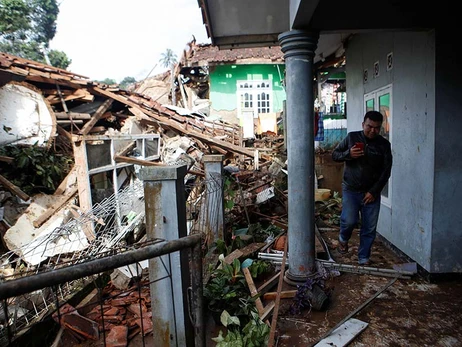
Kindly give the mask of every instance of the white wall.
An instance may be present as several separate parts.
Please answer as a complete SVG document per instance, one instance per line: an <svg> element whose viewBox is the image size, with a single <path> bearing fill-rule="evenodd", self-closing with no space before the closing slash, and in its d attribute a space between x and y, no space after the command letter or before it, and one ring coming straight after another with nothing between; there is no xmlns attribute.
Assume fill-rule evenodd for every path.
<svg viewBox="0 0 462 347"><path fill-rule="evenodd" d="M431 269L434 177L435 113L435 49L433 32L392 32L387 33L372 33L356 35L348 44L346 73L347 79L348 111L348 131L361 129L364 112L364 94L388 85L392 85L392 141L393 163L391 188L392 192L391 208L382 205L379 221L378 232L394 245L427 270ZM393 69L386 71L386 56L393 51ZM377 60L380 65L380 74L378 78L373 78L374 64ZM368 68L369 78L367 83L363 83L363 70Z"/></svg>

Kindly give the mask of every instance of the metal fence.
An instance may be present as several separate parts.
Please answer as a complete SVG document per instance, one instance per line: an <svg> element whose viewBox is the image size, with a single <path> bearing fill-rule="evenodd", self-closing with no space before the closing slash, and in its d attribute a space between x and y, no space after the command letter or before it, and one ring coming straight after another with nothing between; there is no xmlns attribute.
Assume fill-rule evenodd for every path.
<svg viewBox="0 0 462 347"><path fill-rule="evenodd" d="M150 301L145 297L153 281L172 280L167 261L165 265L165 277L153 279L146 275L147 259L188 248L194 248L192 274L201 274L200 240L204 229L203 219L198 218L203 210L203 200L208 194L205 180L196 180L189 190L187 203L189 209L190 236L168 242L161 240L131 242L141 236L145 215L145 205L142 181L135 180L130 185L98 204L89 212L82 214L78 210L70 211L71 215L62 224L19 248L8 252L1 257L0 310L0 345L5 347L30 332L32 326L52 321L59 322L63 327L70 315L69 309L74 314L71 319L80 319L88 323L90 331L79 332L73 336L78 341L83 335L92 340L97 336L103 339L105 346L111 329L118 323L104 318L105 308L119 299L132 295L134 300L127 300L131 305L140 306L136 313L131 312L131 322L127 317L122 324L128 327L127 335L129 339L135 332L139 332L144 346L151 326ZM106 287L109 281L107 272L130 264L131 286L119 291ZM90 318L80 315L79 310L88 314L88 307L83 306L78 309L68 304L87 288L93 288L96 292L96 313ZM199 307L202 290L201 281L191 275L194 288L190 296ZM199 324L201 314L196 307L191 315L195 325ZM201 334L196 331L196 339L201 342ZM94 234L94 240L88 238L89 232ZM127 308L122 305L121 310L127 312ZM96 322L96 327L87 321Z"/></svg>

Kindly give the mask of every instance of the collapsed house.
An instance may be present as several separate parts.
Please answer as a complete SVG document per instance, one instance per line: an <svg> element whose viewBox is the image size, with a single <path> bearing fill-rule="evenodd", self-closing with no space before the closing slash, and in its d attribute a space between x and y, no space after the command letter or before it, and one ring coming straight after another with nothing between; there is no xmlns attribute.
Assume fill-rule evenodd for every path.
<svg viewBox="0 0 462 347"><path fill-rule="evenodd" d="M72 72L7 54L0 53L0 115L3 128L0 138L1 146L39 146L48 148L57 144L68 149L72 154L74 162L68 174L53 194L28 195L4 176L0 176L4 192L1 203L16 198L21 206L19 214L9 213L2 214L1 226L2 241L7 253L2 255L2 275L5 280L12 279L81 262L109 252L116 252L129 234L136 242L143 238L143 222L145 211L142 182L136 177L141 166L159 166L186 165L188 171L185 180L192 183L205 176L202 156L209 154L219 154L233 163L235 168L252 171L260 166L268 168L272 162L268 152L260 153L255 149L244 146L242 126L208 118L207 103L202 101L204 74L199 74L183 91L180 103L184 107L162 104L151 97L135 90L153 90L152 86L156 85L157 100L171 91L160 91L162 83L147 84L142 82L130 91L92 81L86 77ZM55 296L43 290L27 296L24 303L12 300L5 309L17 331L42 318L54 305ZM262 173L252 178L246 173L241 177L249 182L241 203L256 201L260 204L274 196L274 190ZM65 302L84 284L71 282L60 289L61 301ZM197 201L201 196L198 183L190 196ZM119 273L123 287L128 286L127 276ZM11 163L12 158L0 157L1 163ZM193 108L186 100L196 100ZM282 147L281 137L276 148ZM284 167L283 163L278 163L276 167ZM2 339L7 335L3 330ZM195 226L188 224L190 230Z"/></svg>
<svg viewBox="0 0 462 347"><path fill-rule="evenodd" d="M144 214L142 183L136 178L136 171L142 166L187 165L189 181L204 176L202 156L206 154L219 154L239 160L243 166L253 167L254 151L242 146L242 135L240 126L219 121L210 121L200 112L190 111L185 108L163 105L146 95L91 81L87 77L61 69L2 53L0 57L0 115L3 128L0 138L1 145L38 146L49 147L59 142L72 150L75 164L53 195L41 194L30 196L2 175L1 183L8 197L17 197L26 210L16 218L2 215L2 240L8 251L2 257L2 274L5 279L15 278L40 271L41 267L58 267L63 263L76 263L83 259L115 249L125 236L140 227ZM51 299L42 293L25 307L8 306L9 315L25 318L24 324L37 319L49 308ZM3 163L11 163L11 158L1 157ZM66 299L73 290L71 285L68 293L62 293Z"/></svg>

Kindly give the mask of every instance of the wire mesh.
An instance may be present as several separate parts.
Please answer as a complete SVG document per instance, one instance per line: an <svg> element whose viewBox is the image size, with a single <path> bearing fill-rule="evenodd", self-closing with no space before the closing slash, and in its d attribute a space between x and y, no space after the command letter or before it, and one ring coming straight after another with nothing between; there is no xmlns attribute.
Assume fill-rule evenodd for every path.
<svg viewBox="0 0 462 347"><path fill-rule="evenodd" d="M145 215L143 184L141 180L135 179L128 186L97 204L88 213L81 213L77 210L67 211L64 218L59 226L44 231L38 237L19 248L7 252L0 259L2 277L3 281L32 275L44 271L49 271L94 259L119 251L125 245L121 241L131 232L140 227ZM2 324L0 328L0 343L4 342L17 334L27 326L41 320L47 313L58 305L67 301L77 292L94 279L89 277L66 283L57 287L54 292L47 288L25 295L11 298L3 302L0 308L4 315L0 317ZM89 233L94 235L94 240L89 241L88 237Z"/></svg>
<svg viewBox="0 0 462 347"><path fill-rule="evenodd" d="M211 233L218 232L219 227L223 225L223 178L220 173L207 173L206 177L201 179L197 176L193 179L188 180L185 185L187 197L186 202L186 214L188 234L202 233L206 241L212 237Z"/></svg>

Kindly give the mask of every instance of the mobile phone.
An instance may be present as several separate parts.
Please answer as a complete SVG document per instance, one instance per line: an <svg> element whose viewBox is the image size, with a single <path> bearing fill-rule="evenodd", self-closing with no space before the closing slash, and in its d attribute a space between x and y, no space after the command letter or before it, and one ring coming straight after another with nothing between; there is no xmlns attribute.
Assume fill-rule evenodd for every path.
<svg viewBox="0 0 462 347"><path fill-rule="evenodd" d="M359 150L364 150L364 143L360 142L356 142L355 145L355 147L361 149Z"/></svg>

